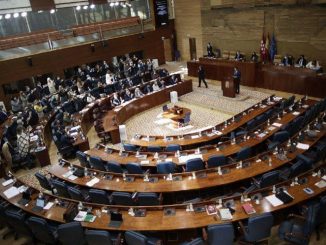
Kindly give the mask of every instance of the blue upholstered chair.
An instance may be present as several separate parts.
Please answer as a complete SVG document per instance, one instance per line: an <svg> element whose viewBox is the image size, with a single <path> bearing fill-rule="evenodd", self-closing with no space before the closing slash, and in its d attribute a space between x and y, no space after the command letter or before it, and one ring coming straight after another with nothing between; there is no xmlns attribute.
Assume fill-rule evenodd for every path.
<svg viewBox="0 0 326 245"><path fill-rule="evenodd" d="M244 234L243 239L246 242L253 243L268 239L271 233L271 229L273 225L274 219L271 213L263 213L263 214L251 217L249 217L247 224L243 226L241 222L240 223Z"/></svg>
<svg viewBox="0 0 326 245"><path fill-rule="evenodd" d="M319 211L317 215L316 228L317 236L317 240L321 239L320 238L320 234L319 229L321 225L326 223L326 195L322 197L321 196L320 202L320 206Z"/></svg>
<svg viewBox="0 0 326 245"><path fill-rule="evenodd" d="M208 244L211 245L216 245L214 244L223 245L232 245L235 237L234 230L232 223L224 223L226 224L209 225L207 229L208 237Z"/></svg>
<svg viewBox="0 0 326 245"><path fill-rule="evenodd" d="M192 241L182 243L181 245L205 245L205 243L202 238L198 238L191 240Z"/></svg>
<svg viewBox="0 0 326 245"><path fill-rule="evenodd" d="M143 174L144 172L139 163L127 163L126 166L126 168L129 174Z"/></svg>
<svg viewBox="0 0 326 245"><path fill-rule="evenodd" d="M258 188L263 188L274 185L278 183L280 179L280 171L278 170L273 170L275 171L268 172L262 175L260 179L255 183Z"/></svg>
<svg viewBox="0 0 326 245"><path fill-rule="evenodd" d="M88 245L103 245L103 244L107 245L111 245L115 244L114 241L115 239L112 238L110 233L108 231L100 230L86 230L85 232L85 236Z"/></svg>
<svg viewBox="0 0 326 245"><path fill-rule="evenodd" d="M110 203L110 198L106 191L97 189L90 189L89 192L89 196L91 200L93 203L109 205L111 202Z"/></svg>
<svg viewBox="0 0 326 245"><path fill-rule="evenodd" d="M56 190L57 191L57 195L62 197L69 198L70 198L70 196L68 192L68 191L67 187L68 188L67 184L63 182L56 179L52 179L51 182Z"/></svg>
<svg viewBox="0 0 326 245"><path fill-rule="evenodd" d="M135 152L139 150L139 146L138 148L137 146L132 144L124 143L123 146L125 151L131 151Z"/></svg>
<svg viewBox="0 0 326 245"><path fill-rule="evenodd" d="M174 163L172 162L160 162L162 163L158 163L156 167L157 167L157 173L160 174L165 174L174 173L175 171L175 167L176 167Z"/></svg>
<svg viewBox="0 0 326 245"><path fill-rule="evenodd" d="M130 193L124 192L112 192L111 196L112 200L112 203L116 205L128 206L132 206L135 205L134 200L133 202L132 195Z"/></svg>
<svg viewBox="0 0 326 245"><path fill-rule="evenodd" d="M158 243L159 239L146 237L146 236L138 232L132 231L126 231L124 235L127 245L155 245Z"/></svg>
<svg viewBox="0 0 326 245"><path fill-rule="evenodd" d="M116 162L110 161L108 163L107 161L106 169L107 167L107 171L115 173L122 173L124 172L120 164Z"/></svg>
<svg viewBox="0 0 326 245"><path fill-rule="evenodd" d="M81 166L85 167L89 167L89 163L87 157L87 156L84 152L78 151L76 152L76 156L79 161Z"/></svg>
<svg viewBox="0 0 326 245"><path fill-rule="evenodd" d="M278 233L279 237L283 240L296 244L304 245L308 245L310 237L316 227L317 216L319 212L320 208L320 203L315 203L310 205L309 205L306 211L304 216L293 215L289 215L289 219L281 223Z"/></svg>
<svg viewBox="0 0 326 245"><path fill-rule="evenodd" d="M84 245L88 244L85 238L84 231L80 223L81 222L73 222L64 224L58 226L58 238L62 245L69 245L73 244Z"/></svg>
<svg viewBox="0 0 326 245"><path fill-rule="evenodd" d="M236 157L236 161L239 161L247 159L251 156L252 152L251 148L249 147L244 147L237 153Z"/></svg>
<svg viewBox="0 0 326 245"><path fill-rule="evenodd" d="M36 171L35 176L38 180L41 187L49 191L53 192L53 186L48 178L45 178L47 177L38 172L37 173Z"/></svg>
<svg viewBox="0 0 326 245"><path fill-rule="evenodd" d="M88 201L89 199L89 198L88 194L82 192L82 191L75 187L69 186L67 189L71 199L79 201Z"/></svg>
<svg viewBox="0 0 326 245"><path fill-rule="evenodd" d="M57 244L58 236L56 227L52 227L48 224L46 220L42 218L32 216L28 218L27 223L33 234L36 239L37 240L45 244Z"/></svg>
<svg viewBox="0 0 326 245"><path fill-rule="evenodd" d="M271 150L273 149L284 142L289 139L290 136L288 132L284 130L284 131L277 132L274 134L272 142L271 141L268 145L268 149Z"/></svg>
<svg viewBox="0 0 326 245"><path fill-rule="evenodd" d="M188 160L186 162L186 167L185 171L188 172L196 171L204 169L204 164L201 158L196 158Z"/></svg>
<svg viewBox="0 0 326 245"><path fill-rule="evenodd" d="M181 148L180 145L176 144L169 144L168 146L167 144L165 151L168 152L175 152L179 150L180 152Z"/></svg>
<svg viewBox="0 0 326 245"><path fill-rule="evenodd" d="M91 167L91 168L102 171L106 171L106 169L103 161L100 157L94 156L90 156L89 163Z"/></svg>
<svg viewBox="0 0 326 245"><path fill-rule="evenodd" d="M160 205L161 201L159 196L155 193L138 193L137 198L137 202L139 206L155 206Z"/></svg>
<svg viewBox="0 0 326 245"><path fill-rule="evenodd" d="M147 150L145 151L150 152L161 152L162 150L163 149L159 146L153 146L155 145L151 146L147 146Z"/></svg>
<svg viewBox="0 0 326 245"><path fill-rule="evenodd" d="M26 214L18 210L14 210L8 209L6 210L5 211L5 215L7 223L8 224L10 229L12 229L15 233L15 235L16 239L18 235L25 235L30 237L33 238L33 235L30 229L27 225L26 220Z"/></svg>
<svg viewBox="0 0 326 245"><path fill-rule="evenodd" d="M223 155L213 155L209 157L207 162L207 166L208 168L212 168L222 166L227 164L227 158Z"/></svg>

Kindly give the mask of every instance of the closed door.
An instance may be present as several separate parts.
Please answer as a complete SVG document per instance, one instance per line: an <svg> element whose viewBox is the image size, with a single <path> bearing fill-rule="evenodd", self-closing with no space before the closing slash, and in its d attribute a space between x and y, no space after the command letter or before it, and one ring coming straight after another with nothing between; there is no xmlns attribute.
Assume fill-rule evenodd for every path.
<svg viewBox="0 0 326 245"><path fill-rule="evenodd" d="M193 60L197 59L196 46L196 38L189 38L189 44L190 52L190 56L191 60Z"/></svg>

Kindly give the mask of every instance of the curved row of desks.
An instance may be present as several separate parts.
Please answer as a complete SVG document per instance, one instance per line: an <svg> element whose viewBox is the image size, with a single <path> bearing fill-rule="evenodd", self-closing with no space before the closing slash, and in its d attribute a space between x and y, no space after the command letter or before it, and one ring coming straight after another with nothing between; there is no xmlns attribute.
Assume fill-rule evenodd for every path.
<svg viewBox="0 0 326 245"><path fill-rule="evenodd" d="M200 154L195 157L200 157L206 162L210 156L218 154L222 154L225 156L230 156L237 153L244 147L253 147L265 141L278 131L280 130L281 125L285 125L292 121L296 118L301 115L309 108L316 103L316 101L308 100L306 102L306 106L299 109L295 112L288 112L284 114L282 118L277 118L270 122L271 125L264 123L262 132L265 134L261 135L257 130L250 139L242 140L239 136L239 139L242 141L235 144L230 141L225 142L217 145L209 146ZM128 152L124 154L119 154L121 153L113 149L110 154L106 152L104 148L97 149L93 148L86 152L90 156L97 156L101 158L105 161L113 161L117 162L121 164L126 164L132 162L143 164L142 163L138 156L137 158L136 152ZM189 150L180 152L181 157L175 156L175 153L163 153L173 162L178 165L184 165L185 163L182 156L184 154L190 155L196 153L197 150ZM156 167L157 161L154 157L155 153L146 153L145 155L147 160L146 165L143 163L144 166L149 167ZM277 123L278 126L273 126L272 122L273 123Z"/></svg>
<svg viewBox="0 0 326 245"><path fill-rule="evenodd" d="M144 180L144 175L132 175L126 174L125 179L123 175L93 170L88 170L96 174L93 178L97 178L99 182L90 187L110 191L139 192L157 192L155 193L171 192L188 191L220 186L242 181L265 173L281 167L294 160L299 154L303 154L306 150L296 148L294 152L290 152L290 150L285 143L284 147L287 152L286 159L283 159L269 152L261 154L244 162L246 167L239 168L239 163L235 163L223 166L219 169L217 168L202 170L191 173L180 173L172 175L172 180L167 179L169 175L163 175L157 174L148 176L155 181L150 182ZM48 170L50 174L71 184L89 187L88 182L93 179L89 176L83 177L72 180L67 176L67 172L70 172L73 165L63 166L58 164L51 166ZM309 145L310 149L316 142L324 136L326 132L326 127L322 131L318 132L316 138L311 140L306 139L301 143ZM271 158L271 164L269 164L269 158ZM78 164L74 167L80 167Z"/></svg>
<svg viewBox="0 0 326 245"><path fill-rule="evenodd" d="M123 206L117 207L107 206L85 203L85 207L92 207L91 211L96 217L95 221L91 223L85 222L81 222L82 226L87 228L107 230L117 230L124 231L128 230L147 231L161 231L189 229L204 227L211 224L216 224L225 222L220 219L218 215L208 215L204 210L200 212L195 212L187 211L187 205L180 205L148 207L138 207L146 209L146 213L145 217L137 217L129 215L128 211L130 207ZM272 188L268 188L258 191L263 198L257 203L248 199L243 200L246 202L250 202L256 211L254 215L267 212L275 212L280 211L292 206L306 201L324 193L326 188L320 188L315 185L323 179L315 173L317 170L313 174L310 171L298 178L305 178L305 184L292 184L292 182L282 183L278 186L285 188L290 195L295 199L292 202L275 207L269 203L265 197L273 194ZM33 215L42 217L57 222L64 223L63 215L66 210L67 204L74 200L60 198L58 199L62 200L61 205L57 204L53 205L49 210L44 210L40 212L34 212L32 209L35 205L38 193L33 194L33 199L28 205L21 205L18 203L22 196L22 193L9 199L2 193L13 185L11 184L5 187L0 186L1 197L12 204ZM233 199L234 203L234 213L231 221L236 222L251 217L243 210L241 201L239 196L224 199L223 203L229 199ZM108 226L110 219L109 211L118 211L122 214L123 220L122 225L118 228ZM210 202L198 203L194 204L194 208L199 207L204 207L208 204L213 205L218 203ZM45 193L46 198L50 201L56 203L55 198L59 198ZM306 194L303 190L306 186L313 190L312 194ZM257 192L249 194L252 199Z"/></svg>

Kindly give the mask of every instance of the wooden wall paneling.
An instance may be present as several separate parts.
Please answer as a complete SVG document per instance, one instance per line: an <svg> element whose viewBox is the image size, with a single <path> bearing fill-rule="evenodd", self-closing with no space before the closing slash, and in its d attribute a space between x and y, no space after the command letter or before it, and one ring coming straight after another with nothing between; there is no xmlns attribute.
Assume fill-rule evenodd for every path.
<svg viewBox="0 0 326 245"><path fill-rule="evenodd" d="M30 0L32 11L47 10L55 9L55 5L54 0Z"/></svg>

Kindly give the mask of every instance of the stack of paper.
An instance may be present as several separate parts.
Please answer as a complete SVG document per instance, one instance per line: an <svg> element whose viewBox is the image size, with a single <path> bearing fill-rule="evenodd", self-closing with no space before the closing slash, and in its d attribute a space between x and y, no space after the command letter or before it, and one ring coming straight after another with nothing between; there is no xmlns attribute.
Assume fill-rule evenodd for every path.
<svg viewBox="0 0 326 245"><path fill-rule="evenodd" d="M93 186L100 181L99 179L95 177L96 178L94 178L85 184L88 186L91 187Z"/></svg>
<svg viewBox="0 0 326 245"><path fill-rule="evenodd" d="M5 195L7 199L9 199L13 197L18 195L20 193L18 189L17 188L13 186L14 187L11 187L5 191L4 190L4 195Z"/></svg>
<svg viewBox="0 0 326 245"><path fill-rule="evenodd" d="M274 207L275 207L279 206L283 204L283 202L279 199L273 194L274 195L272 195L265 197L268 202Z"/></svg>
<svg viewBox="0 0 326 245"><path fill-rule="evenodd" d="M309 149L309 145L308 144L298 143L296 146L298 149L307 150Z"/></svg>
<svg viewBox="0 0 326 245"><path fill-rule="evenodd" d="M223 208L219 209L219 214L222 221L227 220L232 220L233 218L233 217L229 209L227 208Z"/></svg>

